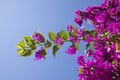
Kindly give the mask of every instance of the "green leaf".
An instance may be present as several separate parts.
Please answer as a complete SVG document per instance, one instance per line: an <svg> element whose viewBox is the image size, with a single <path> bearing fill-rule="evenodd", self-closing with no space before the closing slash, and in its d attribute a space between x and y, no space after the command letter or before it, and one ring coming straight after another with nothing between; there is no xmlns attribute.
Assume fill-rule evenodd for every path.
<svg viewBox="0 0 120 80"><path fill-rule="evenodd" d="M52 44L48 39L45 44L45 48L48 48L52 46Z"/></svg>
<svg viewBox="0 0 120 80"><path fill-rule="evenodd" d="M19 53L22 58L22 56L26 57L31 55L33 51L31 50L25 50L21 51L21 53Z"/></svg>
<svg viewBox="0 0 120 80"><path fill-rule="evenodd" d="M44 59L45 59L46 54L47 54L45 50L46 49L42 49L41 54Z"/></svg>
<svg viewBox="0 0 120 80"><path fill-rule="evenodd" d="M77 34L76 33L74 30L73 32L69 32L69 35L73 37Z"/></svg>
<svg viewBox="0 0 120 80"><path fill-rule="evenodd" d="M100 35L101 38L103 38L109 34L109 33L105 31L107 30L103 30Z"/></svg>
<svg viewBox="0 0 120 80"><path fill-rule="evenodd" d="M54 45L53 48L53 52L54 58L56 56L56 52L59 50L60 46L61 45Z"/></svg>
<svg viewBox="0 0 120 80"><path fill-rule="evenodd" d="M116 43L116 50L120 50L120 43Z"/></svg>
<svg viewBox="0 0 120 80"><path fill-rule="evenodd" d="M20 56L26 56L24 57L29 56L30 56L36 48L36 44L35 43L31 38L32 37L26 36L25 36L23 40L16 45L18 49L17 52Z"/></svg>
<svg viewBox="0 0 120 80"><path fill-rule="evenodd" d="M84 36L81 37L82 40L85 40L86 38L85 34Z"/></svg>
<svg viewBox="0 0 120 80"><path fill-rule="evenodd" d="M36 45L34 40L32 40L32 38L28 36L26 36L25 35L24 40L27 46L32 47L30 46L35 46Z"/></svg>
<svg viewBox="0 0 120 80"><path fill-rule="evenodd" d="M62 31L57 33L57 37L61 38L65 40L69 39L68 38L67 32L64 31L64 30L60 30Z"/></svg>
<svg viewBox="0 0 120 80"><path fill-rule="evenodd" d="M119 34L115 34L117 35L113 35L111 38L112 43L113 42L117 42L119 37L120 37L120 35Z"/></svg>
<svg viewBox="0 0 120 80"><path fill-rule="evenodd" d="M86 45L86 49L87 51L90 45L90 43L89 43L87 44Z"/></svg>
<svg viewBox="0 0 120 80"><path fill-rule="evenodd" d="M70 27L74 30L70 32L69 31L69 35L73 37L76 35L76 28L72 25L70 23Z"/></svg>
<svg viewBox="0 0 120 80"><path fill-rule="evenodd" d="M23 49L18 49L17 52L19 54L20 54L25 50Z"/></svg>
<svg viewBox="0 0 120 80"><path fill-rule="evenodd" d="M58 32L57 35L58 36L56 37L63 38L63 34L60 32Z"/></svg>
<svg viewBox="0 0 120 80"><path fill-rule="evenodd" d="M44 43L45 41L45 39L43 35L39 33L39 34L41 37L41 41L40 42Z"/></svg>
<svg viewBox="0 0 120 80"><path fill-rule="evenodd" d="M91 45L91 49L94 49L94 44L89 44Z"/></svg>
<svg viewBox="0 0 120 80"><path fill-rule="evenodd" d="M56 38L53 32L49 32L49 39L53 41L56 39Z"/></svg>
<svg viewBox="0 0 120 80"><path fill-rule="evenodd" d="M24 38L27 42L33 39L29 36L24 36Z"/></svg>
<svg viewBox="0 0 120 80"><path fill-rule="evenodd" d="M36 46L32 46L31 49L34 50L36 49Z"/></svg>
<svg viewBox="0 0 120 80"><path fill-rule="evenodd" d="M17 43L16 47L20 49L23 49L25 46L24 40L20 41L22 42Z"/></svg>
<svg viewBox="0 0 120 80"><path fill-rule="evenodd" d="M76 46L74 47L78 50L80 50L78 42L74 43L73 46Z"/></svg>
<svg viewBox="0 0 120 80"><path fill-rule="evenodd" d="M66 40L68 39L68 35L67 32L66 32L63 30L61 30L61 31L63 35L63 39Z"/></svg>
<svg viewBox="0 0 120 80"><path fill-rule="evenodd" d="M94 37L97 32L97 30L91 30L90 32L90 36L93 37Z"/></svg>

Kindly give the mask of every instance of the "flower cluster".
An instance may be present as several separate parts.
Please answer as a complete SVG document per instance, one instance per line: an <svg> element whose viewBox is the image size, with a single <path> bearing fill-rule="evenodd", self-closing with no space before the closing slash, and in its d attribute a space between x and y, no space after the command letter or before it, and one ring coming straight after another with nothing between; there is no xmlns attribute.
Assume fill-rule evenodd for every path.
<svg viewBox="0 0 120 80"><path fill-rule="evenodd" d="M104 0L104 3L99 6L95 6L89 7L84 11L76 10L75 13L75 23L79 25L80 27L82 24L83 20L87 20L90 21L96 31L97 31L93 37L89 35L91 34L89 33L88 32L89 37L86 36L86 39L83 40L86 41L87 39L87 46L90 45L90 47L93 46L92 50L91 48L86 50L86 54L89 58L91 55L92 59L92 60L85 61L83 58L84 57L79 56L77 61L79 66L78 71L79 80L120 80L120 48L117 47L120 47L120 0Z"/></svg>

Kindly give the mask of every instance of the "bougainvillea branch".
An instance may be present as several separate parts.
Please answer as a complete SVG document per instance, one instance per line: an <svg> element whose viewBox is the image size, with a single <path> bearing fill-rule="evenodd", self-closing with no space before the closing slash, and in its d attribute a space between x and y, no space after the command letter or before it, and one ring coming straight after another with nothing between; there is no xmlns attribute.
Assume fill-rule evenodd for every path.
<svg viewBox="0 0 120 80"><path fill-rule="evenodd" d="M86 10L84 11L79 10L75 10L75 15L74 22L81 27L84 20L85 21L89 21L93 26L93 30L86 30L83 28L77 28L73 26L70 23L67 27L67 31L63 30L55 34L53 32L49 32L48 37L49 35L49 39L48 40L44 38L44 37L41 33L37 32L36 31L33 35L32 33L32 37L28 36L25 36L22 41L20 41L17 45L17 49L18 47L17 53L21 56L29 56L35 52L35 56L34 60L39 60L43 58L45 59L45 57L47 54L46 50L50 48L52 48L52 52L54 57L55 57L57 52L63 44L68 42L72 44L64 51L68 54L73 55L75 55L76 51L80 48L79 44L82 40L83 41L86 43L86 56L83 56L80 54L77 59L78 67L78 74L79 80L120 80L120 0L104 0L104 2L99 6L94 6L86 8ZM84 57L85 57L87 56L89 60L85 61Z"/></svg>

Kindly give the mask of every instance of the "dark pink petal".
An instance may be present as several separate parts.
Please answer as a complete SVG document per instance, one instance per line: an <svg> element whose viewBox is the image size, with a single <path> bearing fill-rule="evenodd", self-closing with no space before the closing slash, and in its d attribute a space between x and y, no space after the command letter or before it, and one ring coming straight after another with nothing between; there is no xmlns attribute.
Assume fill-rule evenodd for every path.
<svg viewBox="0 0 120 80"><path fill-rule="evenodd" d="M33 34L32 37L35 42L40 42L42 38L40 34L36 32L36 33Z"/></svg>
<svg viewBox="0 0 120 80"><path fill-rule="evenodd" d="M67 54L74 55L76 52L76 48L71 46L71 47L68 48L66 52Z"/></svg>
<svg viewBox="0 0 120 80"><path fill-rule="evenodd" d="M79 56L77 59L77 63L79 67L81 67L85 65L85 62L83 56Z"/></svg>
<svg viewBox="0 0 120 80"><path fill-rule="evenodd" d="M42 58L41 51L43 49L41 49L35 53L34 61L39 60Z"/></svg>
<svg viewBox="0 0 120 80"><path fill-rule="evenodd" d="M54 42L55 44L62 45L63 43L62 39L58 37L57 36Z"/></svg>

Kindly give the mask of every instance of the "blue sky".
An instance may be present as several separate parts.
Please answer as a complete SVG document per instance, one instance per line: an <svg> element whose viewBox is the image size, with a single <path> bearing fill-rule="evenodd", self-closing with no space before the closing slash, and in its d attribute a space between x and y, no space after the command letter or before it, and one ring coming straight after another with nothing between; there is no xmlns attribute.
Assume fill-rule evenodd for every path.
<svg viewBox="0 0 120 80"><path fill-rule="evenodd" d="M72 24L76 26L74 22L73 23L74 14L74 10L79 9L84 11L87 6L98 5L104 0L56 0L0 0L0 37L1 35L0 42L0 80L77 80L77 68L76 59L78 55L82 54L84 50L82 50L85 46L81 45L81 52L77 52L77 53L74 57L70 56L67 54L65 54L65 51L69 45L70 44L67 44L61 47L60 51L58 51L56 58L53 57L51 49L47 51L48 55L47 54L46 60L34 61L33 62L34 54L32 56L24 58L25 57L18 57L20 56L16 54L16 43L20 41L21 40L23 36L29 35L30 36L34 31L38 31L43 34L47 39L47 35L49 31L57 32L61 30L61 29L65 29L66 31L66 27L68 24ZM83 25L89 29L89 28L87 24Z"/></svg>

